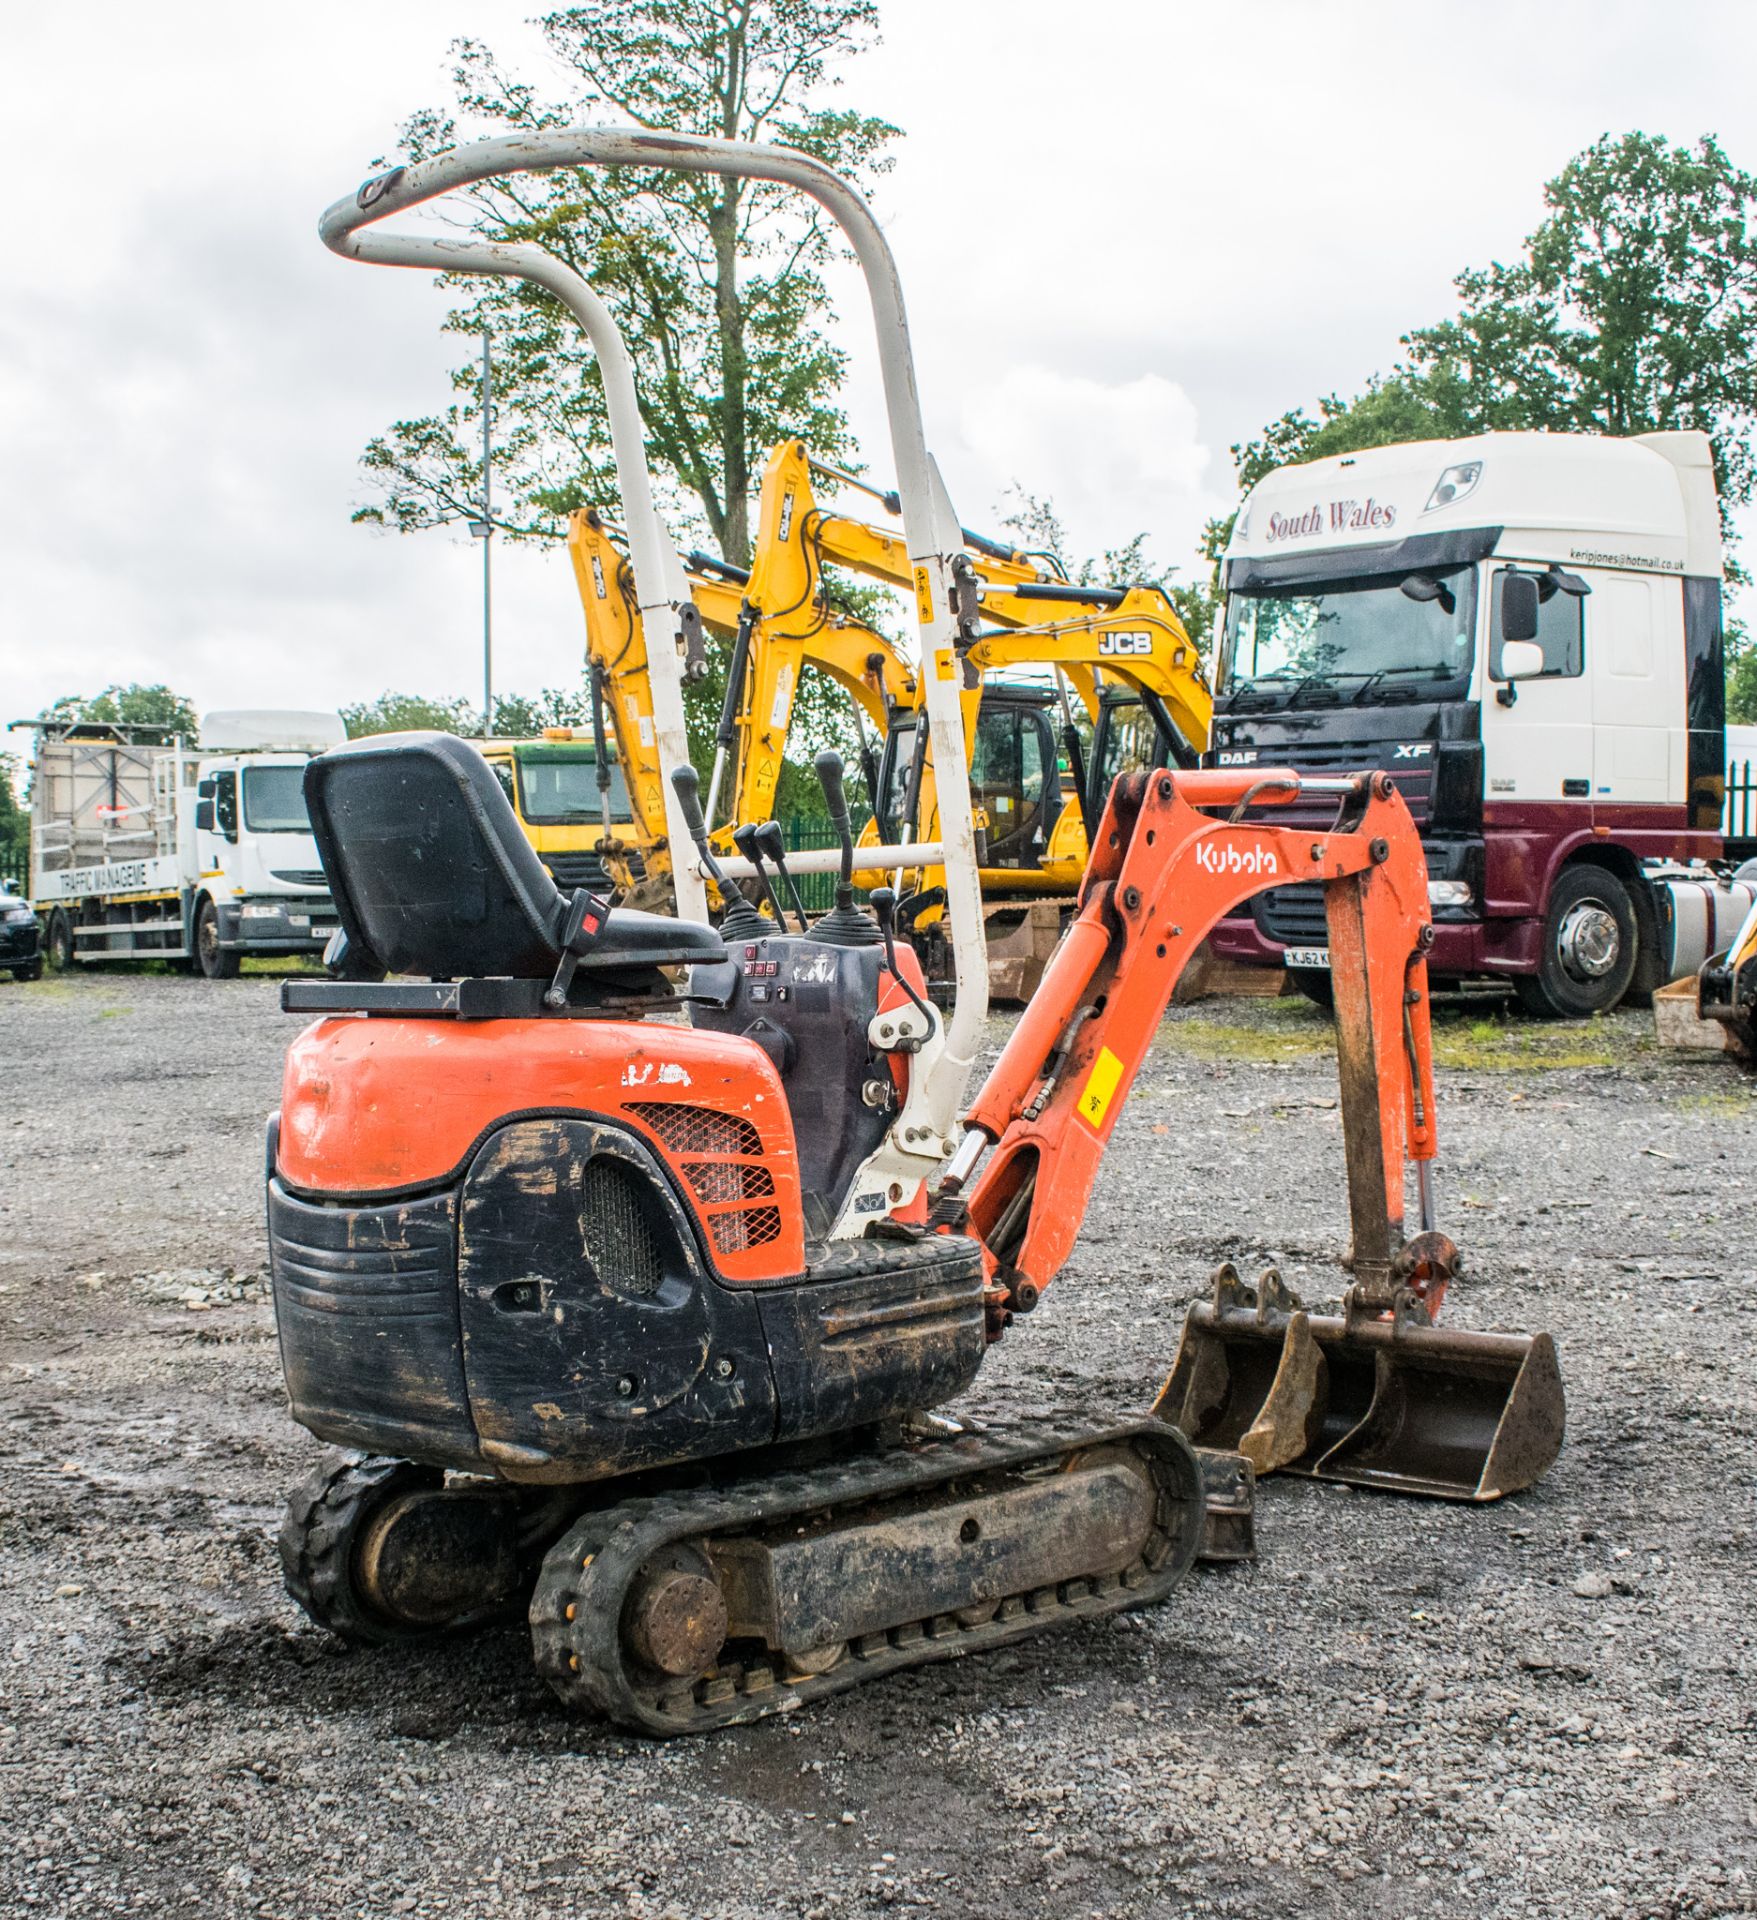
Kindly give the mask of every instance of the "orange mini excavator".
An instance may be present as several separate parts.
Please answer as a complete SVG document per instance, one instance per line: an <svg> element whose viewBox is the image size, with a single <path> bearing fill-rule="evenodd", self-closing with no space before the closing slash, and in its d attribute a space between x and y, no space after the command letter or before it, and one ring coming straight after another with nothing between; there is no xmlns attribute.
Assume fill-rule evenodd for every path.
<svg viewBox="0 0 1757 1920"><path fill-rule="evenodd" d="M1204 1476L1189 1439L1237 1448L1256 1463L1480 1498L1530 1483L1560 1447L1563 1397L1549 1340L1460 1334L1431 1325L1455 1255L1437 1232L1403 1233L1405 1174L1435 1151L1425 960L1431 928L1420 838L1384 775L1321 781L1271 771L1138 773L1116 783L1096 834L1075 920L947 1153L935 1191L887 1147L941 1023L883 889L857 908L846 855L837 909L796 933L733 903L720 930L557 892L480 755L445 735L352 741L309 764L306 795L342 925L330 980L286 982L285 1005L323 1016L293 1043L269 1148L268 1211L281 1353L294 1416L321 1439L362 1450L320 1467L293 1498L280 1539L289 1588L316 1620L357 1641L418 1639L527 1604L537 1667L560 1698L650 1734L679 1734L769 1714L879 1675L1163 1599L1201 1549ZM1112 1427L973 1427L936 1416L1068 1260L1103 1154L1183 965L1218 919L1253 893L1297 876L1326 888L1353 1247L1346 1319L1325 1323L1268 1285L1197 1310L1157 1413ZM1330 830L1276 828L1272 808L1305 792L1335 796ZM692 771L674 781L710 873ZM839 761L819 769L848 850Z"/></svg>

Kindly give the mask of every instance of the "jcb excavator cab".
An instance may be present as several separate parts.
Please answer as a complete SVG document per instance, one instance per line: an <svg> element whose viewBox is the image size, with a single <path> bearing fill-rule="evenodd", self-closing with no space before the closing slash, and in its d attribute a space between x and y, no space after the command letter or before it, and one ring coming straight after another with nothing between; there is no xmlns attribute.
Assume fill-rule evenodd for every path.
<svg viewBox="0 0 1757 1920"><path fill-rule="evenodd" d="M1059 765L1059 747L1052 719L1053 691L1032 684L985 684L970 753L970 787L973 803L988 824L979 844L979 865L986 870L1038 868L1065 801ZM889 732L879 766L878 818L909 838L912 826L924 828L915 794L921 778L922 721L918 714L899 716Z"/></svg>

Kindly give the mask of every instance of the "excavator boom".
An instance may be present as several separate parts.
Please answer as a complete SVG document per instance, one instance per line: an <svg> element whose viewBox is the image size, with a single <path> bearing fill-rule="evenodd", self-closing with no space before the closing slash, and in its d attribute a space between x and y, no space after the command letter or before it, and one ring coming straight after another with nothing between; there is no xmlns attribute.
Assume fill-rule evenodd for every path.
<svg viewBox="0 0 1757 1920"><path fill-rule="evenodd" d="M1213 1302L1192 1310L1179 1358L1156 1409L1198 1444L1242 1451L1260 1473L1284 1467L1323 1477L1457 1498L1490 1498L1532 1482L1560 1449L1563 1419L1561 1380L1548 1337L1478 1336L1432 1325L1457 1266L1457 1249L1434 1228L1429 1170L1436 1148L1425 953L1433 940L1420 835L1386 775L1321 781L1255 768L1247 772L1135 774L1117 782L1100 826L1077 917L966 1118L969 1131L942 1184L938 1218L978 1237L988 1266L991 1332L1033 1308L1071 1253L1111 1134L1182 969L1217 920L1255 892L1296 880L1324 885L1332 961L1353 1282L1341 1320L1308 1315L1272 1272L1252 1291L1222 1268ZM1274 827L1260 812L1317 792L1337 795L1338 822L1328 831ZM1413 1166L1421 1199L1420 1231L1405 1237L1405 1177Z"/></svg>

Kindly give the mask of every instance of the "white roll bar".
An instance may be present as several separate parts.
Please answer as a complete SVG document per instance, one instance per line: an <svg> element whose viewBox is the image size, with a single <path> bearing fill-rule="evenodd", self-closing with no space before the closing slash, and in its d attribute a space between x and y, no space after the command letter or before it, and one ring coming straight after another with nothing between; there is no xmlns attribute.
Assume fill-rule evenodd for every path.
<svg viewBox="0 0 1757 1920"><path fill-rule="evenodd" d="M853 872L891 871L942 865L945 859L943 842L912 842L899 845L855 846L852 864ZM815 874L839 872L843 855L839 847L794 850L785 855L788 872L795 874ZM747 879L757 877L755 864L739 856L717 855L716 864L728 879ZM701 872L699 856L694 870Z"/></svg>
<svg viewBox="0 0 1757 1920"><path fill-rule="evenodd" d="M374 178L324 213L319 229L325 244L344 256L396 265L514 274L549 288L582 320L606 368L606 389L626 388L610 411L641 607L682 604L650 528L657 523L642 460L638 478L625 470L624 443L643 446L628 359L596 334L608 317L580 278L534 246L361 233L362 229L440 194L508 173L590 165L648 167L762 179L796 186L823 205L845 230L863 270L871 302L907 548L915 577L929 733L939 777L935 784L958 993L946 1026L946 1045L928 1090L932 1117L944 1133L955 1124L987 1011L986 951L968 780L955 775L966 763L952 594L952 561L964 548L959 524L926 444L902 290L893 256L863 196L841 176L809 155L769 145L619 128L573 128L492 138ZM681 903L689 839L669 791L665 800Z"/></svg>
<svg viewBox="0 0 1757 1920"><path fill-rule="evenodd" d="M531 244L468 242L423 235L357 232L335 221L340 202L325 215L319 229L326 244L341 255L376 264L523 278L547 289L575 316L591 342L600 364L635 582L636 599L647 635L656 747L662 768L688 762L680 657L684 642L680 615L694 604L677 549L654 503L632 362L613 316L587 281L541 248ZM678 917L708 923L707 889L690 859L673 857ZM667 779L663 784L668 838L673 849L691 849L689 831ZM428 185L428 168L406 169L404 179L420 176L413 200L429 199L457 184L449 181ZM376 200L354 208L357 222L377 221L393 209Z"/></svg>

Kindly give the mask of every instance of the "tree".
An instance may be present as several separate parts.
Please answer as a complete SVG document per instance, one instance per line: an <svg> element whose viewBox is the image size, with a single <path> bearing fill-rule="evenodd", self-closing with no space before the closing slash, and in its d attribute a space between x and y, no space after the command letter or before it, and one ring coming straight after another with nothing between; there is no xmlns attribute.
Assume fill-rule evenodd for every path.
<svg viewBox="0 0 1757 1920"><path fill-rule="evenodd" d="M404 731L438 731L469 735L479 730L480 710L464 697L449 701L387 690L375 700L339 708L349 738Z"/></svg>
<svg viewBox="0 0 1757 1920"><path fill-rule="evenodd" d="M1083 585L1151 585L1166 593L1191 640L1204 652L1209 644L1219 592L1212 578L1218 551L1203 555L1210 563L1207 578L1196 582L1177 582L1172 577L1179 569L1148 554L1148 532L1138 531L1119 547L1080 560L1069 570L1069 537L1051 498L1013 487L1015 505L1002 516L1002 525L1017 534L1025 551L1049 555L1075 583Z"/></svg>
<svg viewBox="0 0 1757 1920"><path fill-rule="evenodd" d="M18 771L17 755L0 752L0 879L15 873L22 875L28 866L30 838L29 814L20 802L15 783Z"/></svg>
<svg viewBox="0 0 1757 1920"><path fill-rule="evenodd" d="M1232 452L1245 490L1275 466L1410 440L1522 429L1625 435L1696 427L1712 440L1724 535L1731 541L1730 513L1757 493L1757 461L1750 444L1757 417L1757 177L1735 168L1712 135L1687 148L1637 132L1602 138L1573 159L1543 190L1549 214L1527 240L1523 258L1458 275L1459 313L1402 337L1408 357L1348 401L1333 393L1317 402L1316 418L1297 407ZM1757 677L1741 622L1728 621L1728 702L1745 712L1757 699ZM1209 528L1209 547L1218 553L1231 531L1230 519ZM1729 586L1747 576L1729 552L1725 568Z"/></svg>
<svg viewBox="0 0 1757 1920"><path fill-rule="evenodd" d="M192 702L161 684L113 684L95 696L64 695L56 700L39 716L46 720L103 722L161 730L168 736L176 734L193 741L198 732L198 718Z"/></svg>
<svg viewBox="0 0 1757 1920"><path fill-rule="evenodd" d="M538 243L588 278L614 314L634 358L651 462L729 561L748 563L753 473L763 451L782 436L799 435L827 458L852 458L848 425L835 397L845 358L824 332L833 222L795 189L720 176L586 168L486 182L459 198L470 234ZM860 180L884 171L895 126L829 103L840 65L876 38L877 0L596 0L545 15L537 24L567 90L555 98L506 69L482 41L456 42L452 108L419 111L402 127L400 158L418 161L482 132L531 132L605 118L723 138L783 141ZM515 536L556 536L569 511L618 500L602 391L588 346L551 297L521 282L459 278L447 329L472 341L445 413L398 423L369 444L362 462L381 497L354 518L408 532L480 513L478 341L485 329L495 340L496 465L514 496L504 529Z"/></svg>

